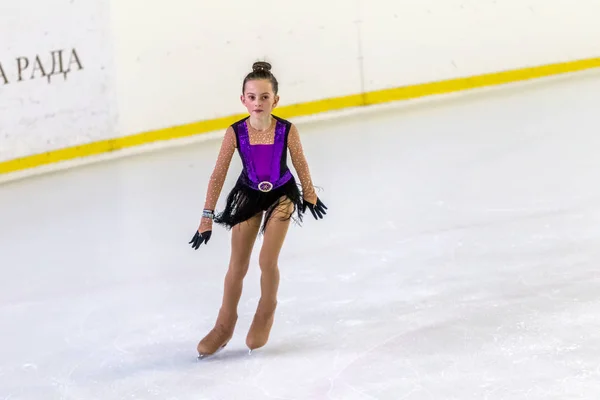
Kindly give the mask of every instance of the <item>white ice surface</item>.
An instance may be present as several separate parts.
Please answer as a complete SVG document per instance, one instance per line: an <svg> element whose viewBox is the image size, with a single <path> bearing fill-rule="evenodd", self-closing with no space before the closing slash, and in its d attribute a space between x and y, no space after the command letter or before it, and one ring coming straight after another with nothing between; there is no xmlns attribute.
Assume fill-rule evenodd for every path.
<svg viewBox="0 0 600 400"><path fill-rule="evenodd" d="M369 400L599 399L600 391L600 75L588 75L399 107L324 122L299 125L315 183L330 212L324 221L305 220L303 227L293 226L281 256L280 304L269 344L249 357L243 343L260 293L256 251L245 284L236 333L227 349L211 360L196 361L197 341L211 328L218 310L229 253L229 232L217 227L208 246L194 252L187 244L198 224L207 182L220 142L216 141L99 164L0 186L0 400L113 399L312 399ZM223 192L229 189L240 171L237 154Z"/></svg>

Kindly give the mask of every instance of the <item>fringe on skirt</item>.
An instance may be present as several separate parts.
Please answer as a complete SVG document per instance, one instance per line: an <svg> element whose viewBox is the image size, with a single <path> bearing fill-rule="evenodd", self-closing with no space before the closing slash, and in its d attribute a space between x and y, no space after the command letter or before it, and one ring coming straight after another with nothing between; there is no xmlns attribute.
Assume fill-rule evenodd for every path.
<svg viewBox="0 0 600 400"><path fill-rule="evenodd" d="M262 212L266 212L260 231L261 235L265 230L268 222L272 216L273 212L278 205L285 201L291 201L293 205L293 210L288 217L280 217L284 220L292 219L301 224L303 215L302 210L303 198L294 176L285 184L268 192L263 192L254 189L244 184L241 176L238 180L236 184L229 193L227 197L225 209L221 212L215 214L214 222L224 226L229 230L234 226L249 219Z"/></svg>

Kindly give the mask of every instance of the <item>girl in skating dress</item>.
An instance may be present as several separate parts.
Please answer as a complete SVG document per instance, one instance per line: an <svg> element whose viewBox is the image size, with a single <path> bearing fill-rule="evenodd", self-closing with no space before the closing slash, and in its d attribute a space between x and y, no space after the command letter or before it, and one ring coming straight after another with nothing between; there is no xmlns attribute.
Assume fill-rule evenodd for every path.
<svg viewBox="0 0 600 400"><path fill-rule="evenodd" d="M272 110L278 105L278 82L270 71L271 64L257 61L243 83L241 100L250 115L234 123L226 130L214 170L210 179L200 226L190 242L195 250L210 240L213 221L232 230L230 262L225 278L222 302L214 328L199 342L197 348L200 358L213 354L224 347L232 337L238 317L237 312L245 276L248 270L252 250L259 232L263 234L264 241L259 255L261 295L253 320L246 338L246 344L251 351L261 347L267 343L274 320L279 282L278 258L292 218L301 221L306 209L310 210L315 219L323 218L326 208L315 192L297 128L289 121L272 115ZM235 149L241 157L243 169L234 187L228 195L225 208L221 213L215 213L215 206L220 195ZM287 164L288 149L302 188L302 194Z"/></svg>

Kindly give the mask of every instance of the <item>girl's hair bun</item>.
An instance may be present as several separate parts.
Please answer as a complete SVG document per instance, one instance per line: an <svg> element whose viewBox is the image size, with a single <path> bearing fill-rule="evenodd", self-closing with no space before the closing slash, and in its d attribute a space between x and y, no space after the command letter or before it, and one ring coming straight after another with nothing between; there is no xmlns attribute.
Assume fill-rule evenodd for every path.
<svg viewBox="0 0 600 400"><path fill-rule="evenodd" d="M263 71L269 72L271 69L271 64L267 62L263 61L258 61L253 64L252 68L254 72Z"/></svg>
<svg viewBox="0 0 600 400"><path fill-rule="evenodd" d="M252 80L269 80L272 85L273 91L277 96L278 90L278 82L274 75L271 72L271 64L265 61L258 61L253 63L252 68L252 72L248 73L244 79L242 87L242 93L245 93L246 83Z"/></svg>

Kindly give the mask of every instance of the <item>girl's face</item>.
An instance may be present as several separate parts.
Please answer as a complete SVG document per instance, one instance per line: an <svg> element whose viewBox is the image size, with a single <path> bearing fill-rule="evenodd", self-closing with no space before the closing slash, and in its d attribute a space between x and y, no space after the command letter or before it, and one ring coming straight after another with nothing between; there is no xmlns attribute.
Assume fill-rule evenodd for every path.
<svg viewBox="0 0 600 400"><path fill-rule="evenodd" d="M247 109L250 115L257 117L262 117L269 116L274 108L276 107L279 100L279 97L273 93L272 85L269 80L264 80L251 80L246 83L245 92L241 97L241 101Z"/></svg>

